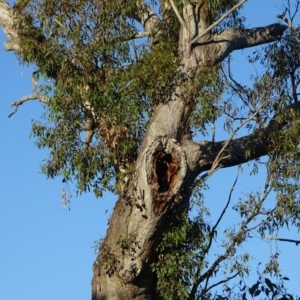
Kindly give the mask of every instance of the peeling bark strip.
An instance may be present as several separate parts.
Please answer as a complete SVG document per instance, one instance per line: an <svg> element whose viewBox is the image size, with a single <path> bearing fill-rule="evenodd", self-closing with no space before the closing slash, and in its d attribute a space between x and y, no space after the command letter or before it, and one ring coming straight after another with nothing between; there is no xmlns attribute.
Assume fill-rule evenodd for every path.
<svg viewBox="0 0 300 300"><path fill-rule="evenodd" d="M187 164L185 154L176 140L165 137L159 137L150 145L146 154L147 180L152 189L152 199L153 197L152 209L155 215L160 215L162 211L166 208L166 204L171 200L173 196L177 194L184 181L186 174Z"/></svg>

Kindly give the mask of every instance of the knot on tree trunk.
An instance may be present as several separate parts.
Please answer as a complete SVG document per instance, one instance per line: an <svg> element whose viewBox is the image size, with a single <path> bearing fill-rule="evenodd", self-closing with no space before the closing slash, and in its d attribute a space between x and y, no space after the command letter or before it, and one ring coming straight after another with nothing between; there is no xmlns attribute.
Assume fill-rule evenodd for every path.
<svg viewBox="0 0 300 300"><path fill-rule="evenodd" d="M166 137L157 137L150 146L146 154L146 161L147 181L152 190L153 201L152 208L155 215L159 214L165 209L167 204L178 192L183 182L186 175L186 170L187 166L185 154L176 140Z"/></svg>

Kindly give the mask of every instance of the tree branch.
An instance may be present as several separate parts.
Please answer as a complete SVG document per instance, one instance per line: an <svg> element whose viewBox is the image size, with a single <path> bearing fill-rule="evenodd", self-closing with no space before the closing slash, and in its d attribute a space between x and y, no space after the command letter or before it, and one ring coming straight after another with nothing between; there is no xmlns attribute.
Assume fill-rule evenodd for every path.
<svg viewBox="0 0 300 300"><path fill-rule="evenodd" d="M242 0L242 1L238 3L234 6L221 17L216 21L208 27L206 28L204 32L203 32L192 40L190 43L191 45L198 41L208 33L215 27L231 14L233 11L237 9L244 4L248 0Z"/></svg>
<svg viewBox="0 0 300 300"><path fill-rule="evenodd" d="M26 102L33 100L37 100L41 102L46 104L49 102L49 98L46 97L38 93L34 93L23 97L17 101L11 103L11 106L16 108L15 109L8 117L10 117L9 118L16 113L19 107L20 106Z"/></svg>
<svg viewBox="0 0 300 300"><path fill-rule="evenodd" d="M236 184L238 180L239 172L238 173L230 190L227 201L224 208L223 209L218 219L212 228L210 236L211 242L213 238L213 236L225 214L231 201L233 192L235 188ZM206 253L208 252L207 250ZM210 249L210 246L209 247Z"/></svg>
<svg viewBox="0 0 300 300"><path fill-rule="evenodd" d="M6 51L16 51L16 52L20 51L20 47L18 39L18 35L13 25L14 23L13 8L4 0L0 0L0 26L2 27L3 31L8 38L8 41L4 44ZM142 1L138 0L137 3L137 12L135 17L137 21L141 23L145 29L145 32L141 32L132 37L132 39L138 38L142 38L150 35L155 29L160 21L158 15L147 5Z"/></svg>
<svg viewBox="0 0 300 300"><path fill-rule="evenodd" d="M193 51L192 59L197 59L202 65L208 66L215 65L220 62L224 60L233 51L264 44L273 42L281 38L283 34L288 28L288 26L276 23L268 26L262 27L258 27L250 29L240 29L234 28L228 29L218 34L213 35L208 40L201 42L196 42L191 45L192 53ZM205 55L205 60L202 59Z"/></svg>
<svg viewBox="0 0 300 300"><path fill-rule="evenodd" d="M281 238L270 236L269 236L264 237L268 240L273 240L285 242L295 243L296 247L297 246L300 244L300 240L289 239L285 238Z"/></svg>
<svg viewBox="0 0 300 300"><path fill-rule="evenodd" d="M150 32L140 32L136 33L133 37L133 39L137 39L147 37L150 35Z"/></svg>
<svg viewBox="0 0 300 300"><path fill-rule="evenodd" d="M218 282L212 285L205 289L205 293L206 293L210 290L216 287L217 286L227 282L233 279L241 273L238 272L234 274L235 275L230 276L225 279L221 280Z"/></svg>
<svg viewBox="0 0 300 300"><path fill-rule="evenodd" d="M181 24L181 25L183 28L187 26L186 25L176 6L173 0L169 0L173 10L175 13L178 19Z"/></svg>
<svg viewBox="0 0 300 300"><path fill-rule="evenodd" d="M216 156L208 173L203 176L205 178L209 176L221 167L220 161L224 159L226 156L227 155L226 150L233 139L240 129L246 125L248 123L254 118L256 117L256 116L259 112L259 110L257 110L240 123L238 127L234 130L229 139L222 143L222 147ZM265 103L264 102L262 106L264 106Z"/></svg>
<svg viewBox="0 0 300 300"><path fill-rule="evenodd" d="M235 50L239 50L268 43L273 42L280 39L283 34L288 28L288 26L281 24L277 23L262 27L258 27L250 29L230 29L226 30L221 33L214 36L213 39L213 43L216 43L219 48L221 43L222 50L219 53L219 61L221 61L231 53Z"/></svg>
<svg viewBox="0 0 300 300"><path fill-rule="evenodd" d="M250 135L235 139L230 139L225 141L215 142L207 142L205 141L198 144L198 149L199 153L198 160L198 168L197 173L200 173L204 171L210 171L212 167L217 168L225 168L241 164L258 158L268 154L272 149L272 140L274 144L274 135L276 134L278 138L285 135L288 128L292 125L295 120L294 118L295 114L300 112L300 102L296 102L274 117L265 128L258 129ZM217 165L215 165L217 156L218 158ZM221 151L223 155L219 155ZM300 138L298 138L299 142L300 142Z"/></svg>
<svg viewBox="0 0 300 300"><path fill-rule="evenodd" d="M228 197L227 202L221 213L221 214L215 224L210 231L209 236L209 242L203 253L203 256L207 255L211 247L216 231L216 230L224 215L231 201L232 195L233 192L238 179L238 173L237 176L232 186ZM191 292L191 299L194 299L199 285L200 285L201 281L196 281L193 286ZM206 280L205 288L205 292L218 285L224 281L220 281L220 283L217 283L207 288L207 286L209 282L210 277L207 277ZM198 269L197 276L196 278L199 277L200 273L200 269ZM231 279L235 277L233 277L232 278L228 278L229 281Z"/></svg>

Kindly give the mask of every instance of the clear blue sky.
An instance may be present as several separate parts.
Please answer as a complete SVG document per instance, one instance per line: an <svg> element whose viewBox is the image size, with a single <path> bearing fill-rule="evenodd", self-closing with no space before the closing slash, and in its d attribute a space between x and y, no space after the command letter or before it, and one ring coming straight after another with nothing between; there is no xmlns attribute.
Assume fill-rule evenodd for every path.
<svg viewBox="0 0 300 300"><path fill-rule="evenodd" d="M1 142L0 161L1 168L0 179L0 299L7 300L23 299L28 300L37 300L90 299L91 268L95 257L93 246L95 240L105 233L109 213L104 212L114 204L112 198L95 199L92 195L84 195L78 198L74 197L70 211L62 208L61 190L64 186L60 180L47 180L44 175L40 173L40 165L43 159L47 158L47 154L37 149L33 140L29 138L32 119L40 116L42 111L38 103L28 103L20 108L17 114L9 119L8 116L12 110L8 103L32 92L31 75L32 71L24 66L20 66L16 57L12 52L6 53L0 50L0 99L0 123L3 130ZM0 37L1 45L5 38L1 31ZM75 193L71 186L71 192Z"/></svg>
<svg viewBox="0 0 300 300"><path fill-rule="evenodd" d="M77 300L90 299L90 283L92 275L91 269L95 256L93 247L94 241L105 234L107 221L114 199L110 194L101 199L95 199L92 194L87 194L77 198L73 197L70 210L62 208L61 190L65 187L60 180L47 180L40 172L40 164L47 156L46 152L41 151L36 148L33 140L29 138L31 126L31 120L40 116L42 112L40 105L32 102L20 107L17 113L9 120L7 116L13 111L8 103L32 92L31 76L32 70L18 64L18 60L13 53L7 53L3 51L2 42L6 39L1 30L0 37L0 122L2 131L0 165L0 300L15 300L19 299L28 300L64 300L68 299ZM248 26L266 25L276 21L276 13L280 11L282 1L266 0L262 1L250 0L247 12ZM236 170L223 170L210 180L212 189L206 194L217 210L220 206L219 199L226 199L230 186L236 174ZM285 273L292 278L290 285L294 293L300 290L300 275L299 248L290 244L286 244L281 247L284 252L283 260ZM263 257L273 251L274 243L262 242L253 238L254 256L260 262ZM250 180L243 178L239 187L239 191L250 191L252 186L260 182L259 178ZM290 238L297 238L294 233ZM71 192L76 193L70 186ZM109 212L105 213L108 208Z"/></svg>

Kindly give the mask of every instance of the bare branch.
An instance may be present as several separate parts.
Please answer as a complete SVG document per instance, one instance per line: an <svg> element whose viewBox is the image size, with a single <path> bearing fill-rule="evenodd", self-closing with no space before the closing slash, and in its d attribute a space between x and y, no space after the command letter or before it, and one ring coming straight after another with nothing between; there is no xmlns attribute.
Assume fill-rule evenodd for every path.
<svg viewBox="0 0 300 300"><path fill-rule="evenodd" d="M296 240L292 239L282 238L271 236L266 236L265 238L268 240L273 240L285 242L295 243L296 247L297 246L300 244L300 240Z"/></svg>
<svg viewBox="0 0 300 300"><path fill-rule="evenodd" d="M96 126L95 122L92 118L88 118L85 122L86 123L82 126L82 130L86 131L85 132L85 138L84 142L87 148L91 143L93 138L93 137L95 133L95 126Z"/></svg>
<svg viewBox="0 0 300 300"><path fill-rule="evenodd" d="M134 35L134 39L142 38L146 37L150 35L150 32L139 32Z"/></svg>
<svg viewBox="0 0 300 300"><path fill-rule="evenodd" d="M204 251L204 255L206 255L210 249L213 241L213 238L215 234L216 230L226 211L231 201L232 195L233 192L238 179L238 173L232 186L228 197L227 202L216 223L215 224L212 228L209 235L209 241L208 245ZM191 293L192 298L194 298L195 295L198 287L201 282L202 281L198 281L194 283ZM206 292L212 288L222 283L223 283L223 281L219 281L221 282L215 284L210 287L207 288L208 282L210 277L207 277L206 279L205 290L204 288L205 292ZM200 273L200 268L197 273L197 277L198 277ZM231 277L226 280L229 280L233 278L238 275L235 275L235 276L231 278Z"/></svg>
<svg viewBox="0 0 300 300"><path fill-rule="evenodd" d="M87 100L87 99L83 101L83 105L84 107L90 114L93 118L94 121L98 120L97 119L97 115L94 108L89 100Z"/></svg>
<svg viewBox="0 0 300 300"><path fill-rule="evenodd" d="M212 285L205 289L205 293L206 293L210 290L221 284L225 283L233 279L241 273L238 272L234 274L235 275L230 276L225 279L218 282Z"/></svg>
<svg viewBox="0 0 300 300"><path fill-rule="evenodd" d="M20 106L26 102L34 100L38 100L38 101L46 104L49 103L49 98L46 97L38 93L34 93L23 97L17 101L11 103L11 106L16 108L15 109L8 117L10 117L9 118L16 113L19 107Z"/></svg>
<svg viewBox="0 0 300 300"><path fill-rule="evenodd" d="M283 34L288 28L288 26L281 24L276 23L268 26L252 28L253 29L243 29L231 28L224 31L218 34L213 35L207 40L202 42L200 41L193 43L193 45L190 45L194 55L190 57L196 56L200 59L201 63L207 66L215 65L218 63L223 61L233 51L247 48L264 44L270 43L280 39ZM203 62L203 53L205 53L205 59Z"/></svg>
<svg viewBox="0 0 300 300"><path fill-rule="evenodd" d="M234 190L238 179L239 173L238 173L230 190L228 197L227 202L220 215L217 221L213 227L212 230L213 233L217 228L223 217L224 216L227 209L231 201L233 192Z"/></svg>
<svg viewBox="0 0 300 300"><path fill-rule="evenodd" d="M84 142L86 146L89 146L92 141L93 137L95 133L95 127L97 120L97 118L96 113L94 108L89 100L84 100L83 103L84 108L85 108L91 117L87 119L83 127L82 128L85 132L85 140ZM86 90L88 89L87 87Z"/></svg>
<svg viewBox="0 0 300 300"><path fill-rule="evenodd" d="M215 27L226 18L234 11L248 1L246 0L242 0L242 1L238 3L234 6L220 18L208 27L206 28L204 32L201 33L201 35L199 35L193 39L190 43L191 45L199 40L212 30Z"/></svg>
<svg viewBox="0 0 300 300"><path fill-rule="evenodd" d="M222 49L219 53L219 61L221 61L231 53L235 50L239 50L268 43L273 42L281 38L283 34L288 28L288 26L281 24L276 23L268 26L252 28L253 29L238 29L232 28L224 31L217 35L213 36L213 42L216 43L215 46L220 47L220 43L222 48Z"/></svg>
<svg viewBox="0 0 300 300"><path fill-rule="evenodd" d="M144 37L148 37L152 34L150 33L152 32L146 31L142 32L138 32L128 37L122 37L121 40L124 41L131 41L137 39L146 38ZM119 38L114 41L120 41L120 38Z"/></svg>
<svg viewBox="0 0 300 300"><path fill-rule="evenodd" d="M176 6L173 0L169 0L173 10L174 10L175 13L178 19L182 26L182 27L186 27L186 25Z"/></svg>
<svg viewBox="0 0 300 300"><path fill-rule="evenodd" d="M294 8L294 12L295 13L291 14L291 8L288 13L289 13L289 16L292 23L293 23L294 19L296 16L299 10L300 1L296 1L295 10Z"/></svg>

